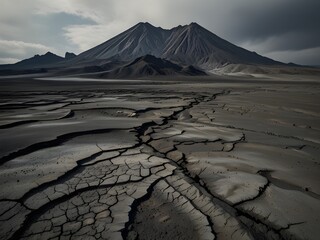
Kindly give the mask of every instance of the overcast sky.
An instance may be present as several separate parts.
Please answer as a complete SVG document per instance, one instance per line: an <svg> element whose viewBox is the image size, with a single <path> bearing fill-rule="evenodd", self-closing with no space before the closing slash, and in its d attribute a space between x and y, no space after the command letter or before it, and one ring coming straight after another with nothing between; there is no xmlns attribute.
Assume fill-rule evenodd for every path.
<svg viewBox="0 0 320 240"><path fill-rule="evenodd" d="M13 62L50 51L63 56L66 51L79 53L105 41L139 22L148 22L155 26L160 26L164 28L169 28L196 22L221 37L235 44L247 49L283 62L293 62L301 64L309 64L320 65L320 0L315 0L0 0L0 64Z"/></svg>

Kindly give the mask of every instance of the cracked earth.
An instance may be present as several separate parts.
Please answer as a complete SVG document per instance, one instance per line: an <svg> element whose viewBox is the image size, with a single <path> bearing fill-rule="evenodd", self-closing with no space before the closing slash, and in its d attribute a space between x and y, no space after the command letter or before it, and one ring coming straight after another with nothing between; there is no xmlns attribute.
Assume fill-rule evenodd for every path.
<svg viewBox="0 0 320 240"><path fill-rule="evenodd" d="M224 84L180 82L160 82L127 84L105 83L85 84L80 82L69 84L35 81L31 88L6 85L6 91L1 90L0 139L0 239L215 239L318 239L320 219L320 160L319 85L284 83L276 85L266 82L246 84Z"/></svg>

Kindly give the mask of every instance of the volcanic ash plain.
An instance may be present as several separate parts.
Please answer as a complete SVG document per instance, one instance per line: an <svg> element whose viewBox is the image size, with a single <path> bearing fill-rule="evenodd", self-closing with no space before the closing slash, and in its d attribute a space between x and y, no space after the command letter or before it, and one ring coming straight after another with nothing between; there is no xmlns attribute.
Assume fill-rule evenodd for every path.
<svg viewBox="0 0 320 240"><path fill-rule="evenodd" d="M0 153L0 239L223 239L319 239L320 233L320 159L319 84L307 82L273 82L262 80L245 81L194 81L99 81L51 81L27 79L1 80Z"/></svg>

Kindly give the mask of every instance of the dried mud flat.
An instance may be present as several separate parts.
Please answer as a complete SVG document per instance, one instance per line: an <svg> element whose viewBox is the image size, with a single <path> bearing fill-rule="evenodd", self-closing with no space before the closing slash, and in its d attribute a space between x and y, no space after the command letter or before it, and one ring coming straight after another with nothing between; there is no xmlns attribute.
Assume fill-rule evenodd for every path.
<svg viewBox="0 0 320 240"><path fill-rule="evenodd" d="M319 83L251 81L154 81L94 82L42 81L23 79L1 79L0 152L0 239L318 239L320 235L319 223L320 213L320 144L319 99L320 87Z"/></svg>

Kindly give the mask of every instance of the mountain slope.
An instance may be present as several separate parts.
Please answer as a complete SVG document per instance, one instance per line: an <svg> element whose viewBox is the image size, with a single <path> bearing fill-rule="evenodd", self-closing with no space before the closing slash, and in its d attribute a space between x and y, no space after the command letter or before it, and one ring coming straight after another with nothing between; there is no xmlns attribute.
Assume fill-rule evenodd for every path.
<svg viewBox="0 0 320 240"><path fill-rule="evenodd" d="M138 24L109 40L91 49L80 54L75 60L98 59L107 59L112 57L116 57L120 60L132 60L144 55L150 54L156 56L160 56L166 40L170 34L170 30L165 30L161 28L157 28L148 23L138 23Z"/></svg>
<svg viewBox="0 0 320 240"><path fill-rule="evenodd" d="M197 24L192 22L190 25L185 26L174 29L167 42L166 46L163 51L162 56L164 58L187 64L194 64L205 69L211 69L233 63L254 64L263 64L267 65L272 64L279 64L279 63L239 47L221 38Z"/></svg>

